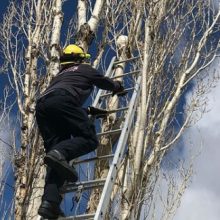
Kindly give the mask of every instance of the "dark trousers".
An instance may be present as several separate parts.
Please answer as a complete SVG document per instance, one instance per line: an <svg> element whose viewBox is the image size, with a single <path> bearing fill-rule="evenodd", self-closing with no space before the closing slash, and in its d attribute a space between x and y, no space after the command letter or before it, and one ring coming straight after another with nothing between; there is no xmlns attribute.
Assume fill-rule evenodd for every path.
<svg viewBox="0 0 220 220"><path fill-rule="evenodd" d="M75 102L73 96L64 90L56 90L38 99L36 107L36 117L39 129L43 139L44 143L45 151L47 152L53 149L55 149L62 153L65 157L67 161L69 161L80 156L88 153L96 149L98 145L95 129L94 125L89 120L86 112L79 106ZM41 200L46 200L57 203L60 203L61 197L59 193L59 189L63 184L65 180L60 178L54 170L48 167L47 172L45 183L44 194Z"/></svg>

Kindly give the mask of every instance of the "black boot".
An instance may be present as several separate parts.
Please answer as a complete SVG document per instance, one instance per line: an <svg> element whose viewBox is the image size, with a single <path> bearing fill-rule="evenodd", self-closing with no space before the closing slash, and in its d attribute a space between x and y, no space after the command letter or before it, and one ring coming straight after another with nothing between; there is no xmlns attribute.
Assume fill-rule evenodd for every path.
<svg viewBox="0 0 220 220"><path fill-rule="evenodd" d="M38 211L38 214L44 218L45 219L57 219L59 217L65 217L64 213L63 213L58 204L44 200L41 204Z"/></svg>
<svg viewBox="0 0 220 220"><path fill-rule="evenodd" d="M71 167L68 163L63 155L57 150L52 150L48 152L44 159L45 164L49 166L51 168L55 170L61 178L65 179L68 181L76 182L78 179L78 175L74 167Z"/></svg>

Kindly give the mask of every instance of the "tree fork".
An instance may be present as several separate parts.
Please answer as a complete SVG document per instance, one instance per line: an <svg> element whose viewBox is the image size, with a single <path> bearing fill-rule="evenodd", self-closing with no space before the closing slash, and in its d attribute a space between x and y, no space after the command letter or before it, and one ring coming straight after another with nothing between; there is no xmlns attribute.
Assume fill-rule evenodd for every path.
<svg viewBox="0 0 220 220"><path fill-rule="evenodd" d="M94 31L92 31L88 23L84 23L84 24L80 26L78 33L76 35L76 43L83 47L85 51L88 51L88 46L91 45L93 40L94 40L95 36L95 35Z"/></svg>

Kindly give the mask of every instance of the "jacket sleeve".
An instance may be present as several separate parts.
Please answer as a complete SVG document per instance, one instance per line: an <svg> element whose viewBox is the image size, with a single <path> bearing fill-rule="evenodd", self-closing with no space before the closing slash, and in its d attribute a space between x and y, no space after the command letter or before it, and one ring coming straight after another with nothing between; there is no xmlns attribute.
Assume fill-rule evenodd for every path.
<svg viewBox="0 0 220 220"><path fill-rule="evenodd" d="M99 88L101 89L113 91L117 91L120 86L118 82L117 81L115 82L109 78L101 75L98 75L94 77L93 84Z"/></svg>
<svg viewBox="0 0 220 220"><path fill-rule="evenodd" d="M117 81L114 81L108 77L103 76L100 72L90 66L89 71L93 72L92 73L91 75L90 73L91 79L92 84L96 86L101 89L113 91L117 91L119 89L120 85Z"/></svg>

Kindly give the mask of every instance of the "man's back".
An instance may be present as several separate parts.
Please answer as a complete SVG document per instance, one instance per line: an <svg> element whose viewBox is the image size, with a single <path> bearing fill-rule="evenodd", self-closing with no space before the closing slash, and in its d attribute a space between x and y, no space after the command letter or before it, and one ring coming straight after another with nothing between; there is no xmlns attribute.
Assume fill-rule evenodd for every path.
<svg viewBox="0 0 220 220"><path fill-rule="evenodd" d="M92 90L94 85L102 89L110 90L114 90L118 86L117 83L110 79L106 77L105 77L98 71L87 64L76 64L78 65L73 65L69 67L62 70L51 82L45 93L47 93L56 89L63 89L67 91L72 94L75 99L76 103L81 106L89 96Z"/></svg>

